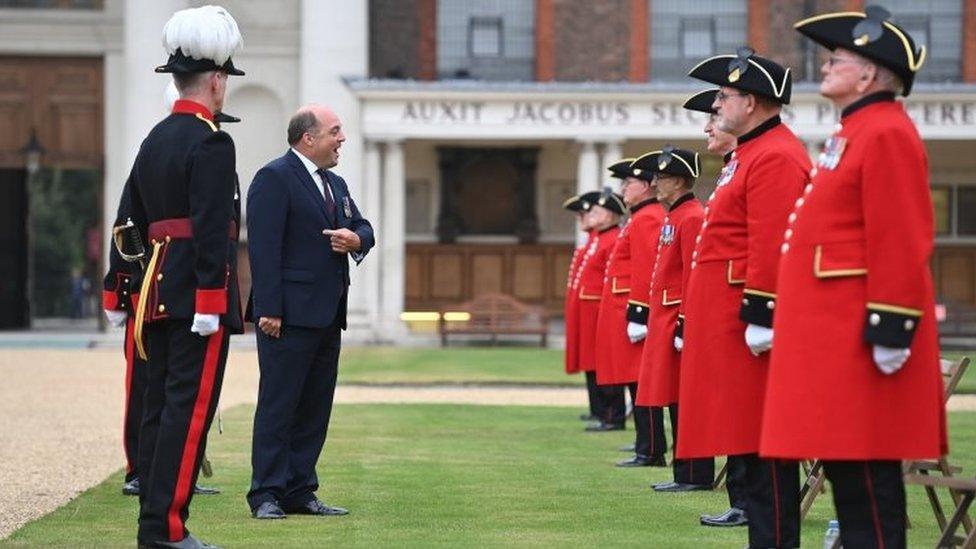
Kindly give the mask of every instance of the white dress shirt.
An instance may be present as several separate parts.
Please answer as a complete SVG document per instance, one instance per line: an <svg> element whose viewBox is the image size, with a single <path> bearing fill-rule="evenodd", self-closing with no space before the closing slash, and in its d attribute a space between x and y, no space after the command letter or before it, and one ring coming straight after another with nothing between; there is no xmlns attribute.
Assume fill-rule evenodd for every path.
<svg viewBox="0 0 976 549"><path fill-rule="evenodd" d="M309 173L323 197L325 198L325 193L328 192L328 196L332 198L332 202L335 203L334 196L330 187L330 186L324 184L324 182L319 172L319 168L310 160L301 153L292 147L291 150L301 161Z"/></svg>

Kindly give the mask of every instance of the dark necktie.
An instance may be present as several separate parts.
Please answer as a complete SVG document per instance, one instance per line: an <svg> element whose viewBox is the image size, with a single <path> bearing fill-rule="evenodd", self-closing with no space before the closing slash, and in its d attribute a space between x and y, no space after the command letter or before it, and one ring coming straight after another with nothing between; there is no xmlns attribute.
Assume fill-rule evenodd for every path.
<svg viewBox="0 0 976 549"><path fill-rule="evenodd" d="M334 220L336 212L336 206L329 187L328 178L324 169L318 169L317 172L320 176L322 180L322 190L327 212Z"/></svg>

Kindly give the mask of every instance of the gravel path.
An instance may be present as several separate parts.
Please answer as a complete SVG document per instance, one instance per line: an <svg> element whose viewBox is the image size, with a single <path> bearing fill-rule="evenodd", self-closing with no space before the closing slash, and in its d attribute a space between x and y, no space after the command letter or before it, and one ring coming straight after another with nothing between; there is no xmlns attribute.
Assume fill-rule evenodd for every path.
<svg viewBox="0 0 976 549"><path fill-rule="evenodd" d="M124 365L120 352L105 350L19 350L1 349L0 354L0 518L0 540L22 525L55 509L124 466L121 441ZM585 405L585 392L578 388L475 386L356 386L340 385L335 399L339 403L443 403L501 405L580 406ZM231 350L220 406L225 409L255 400L257 383L256 353ZM949 409L976 411L976 394L953 398Z"/></svg>

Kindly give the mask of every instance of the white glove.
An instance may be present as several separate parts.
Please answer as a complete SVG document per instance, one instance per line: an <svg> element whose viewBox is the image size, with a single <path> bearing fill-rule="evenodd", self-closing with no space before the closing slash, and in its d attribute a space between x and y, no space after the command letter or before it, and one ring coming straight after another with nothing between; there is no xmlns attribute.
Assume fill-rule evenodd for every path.
<svg viewBox="0 0 976 549"><path fill-rule="evenodd" d="M879 370L886 375L890 375L900 370L911 354L909 348L894 348L878 345L873 346L873 358Z"/></svg>
<svg viewBox="0 0 976 549"><path fill-rule="evenodd" d="M219 315L213 314L205 314L195 313L190 331L205 337L213 334L217 332L219 327Z"/></svg>
<svg viewBox="0 0 976 549"><path fill-rule="evenodd" d="M754 356L758 356L762 353L770 350L772 346L773 334L773 330L770 328L749 324L745 331L745 342Z"/></svg>
<svg viewBox="0 0 976 549"><path fill-rule="evenodd" d="M121 311L105 309L104 310L108 323L114 327L119 327L123 326L126 322L129 314L125 311Z"/></svg>
<svg viewBox="0 0 976 549"><path fill-rule="evenodd" d="M647 334L647 326L636 322L629 322L627 328L627 334L631 343L636 343L646 338Z"/></svg>
<svg viewBox="0 0 976 549"><path fill-rule="evenodd" d="M683 349L683 338L676 336L674 339L674 348L680 353Z"/></svg>

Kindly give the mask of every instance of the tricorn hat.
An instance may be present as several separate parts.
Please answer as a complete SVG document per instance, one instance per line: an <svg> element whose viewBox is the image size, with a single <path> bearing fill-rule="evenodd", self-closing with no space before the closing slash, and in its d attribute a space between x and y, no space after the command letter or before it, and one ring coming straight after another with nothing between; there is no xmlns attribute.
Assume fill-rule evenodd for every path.
<svg viewBox="0 0 976 549"><path fill-rule="evenodd" d="M786 68L771 60L756 55L754 50L746 46L738 49L736 54L728 54L711 57L701 62L689 71L688 76L720 86L728 86L739 90L764 96L781 104L788 104L791 96L792 80L790 68Z"/></svg>
<svg viewBox="0 0 976 549"><path fill-rule="evenodd" d="M191 73L213 71L223 71L231 75L244 75L245 73L235 67L230 57L242 47L242 38L236 21L223 7L209 5L196 8L183 9L175 13L165 25L163 31L163 45L169 56L166 63L155 68L156 73Z"/></svg>
<svg viewBox="0 0 976 549"><path fill-rule="evenodd" d="M856 12L842 12L823 14L799 21L793 26L797 31L832 51L839 47L850 50L887 68L900 77L904 85L901 95L908 96L911 90L915 74L923 65L926 55L926 46L917 47L912 37L903 29L889 20L891 14L884 7L873 5L867 7L864 13Z"/></svg>
<svg viewBox="0 0 976 549"><path fill-rule="evenodd" d="M602 191L591 191L580 195L581 200L589 204L588 209L595 205L600 206L620 215L625 215L628 211L621 195L613 192L609 186L605 186Z"/></svg>
<svg viewBox="0 0 976 549"><path fill-rule="evenodd" d="M628 177L632 177L633 175L629 167L635 158L625 158L615 162L606 168L611 172L611 177L619 179L625 179Z"/></svg>
<svg viewBox="0 0 976 549"><path fill-rule="evenodd" d="M639 170L643 173L655 174L660 173L695 179L700 175L700 162L698 152L675 148L671 145L667 145L660 150L650 152L636 159L631 167L635 172Z"/></svg>
<svg viewBox="0 0 976 549"><path fill-rule="evenodd" d="M698 92L690 97L684 102L683 107L688 110L706 113L715 114L715 110L713 106L717 94L719 90L716 87Z"/></svg>
<svg viewBox="0 0 976 549"><path fill-rule="evenodd" d="M563 208L569 211L574 212L581 212L585 211L589 209L590 203L584 201L580 195L575 195L566 200L562 205Z"/></svg>

